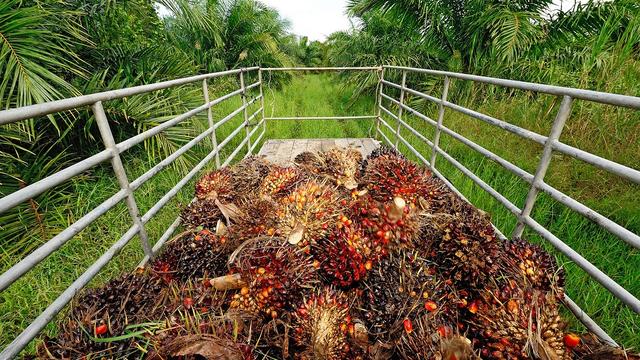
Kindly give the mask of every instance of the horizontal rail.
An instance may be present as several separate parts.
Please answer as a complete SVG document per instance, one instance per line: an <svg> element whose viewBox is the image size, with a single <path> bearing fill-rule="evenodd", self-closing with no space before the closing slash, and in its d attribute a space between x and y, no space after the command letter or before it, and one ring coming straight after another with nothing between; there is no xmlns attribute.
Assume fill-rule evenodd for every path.
<svg viewBox="0 0 640 360"><path fill-rule="evenodd" d="M94 263L63 292L33 321L0 353L0 359L9 359L15 357L54 317L57 314L64 308L80 290L86 286L109 261L123 249L134 236L138 233L139 229L137 225L134 225L116 242Z"/></svg>
<svg viewBox="0 0 640 360"><path fill-rule="evenodd" d="M383 68L380 66L372 66L368 67L281 67L265 68L261 68L262 71L340 71L353 70L357 71L364 70L380 70Z"/></svg>
<svg viewBox="0 0 640 360"><path fill-rule="evenodd" d="M384 68L410 71L414 72L440 76L446 76L463 80L467 80L511 88L548 94L562 96L569 96L573 98L581 99L599 103L619 106L640 109L640 97L608 93L596 91L551 85L497 78L444 71L409 67L383 65Z"/></svg>
<svg viewBox="0 0 640 360"><path fill-rule="evenodd" d="M66 168L44 178L21 189L10 194L0 198L0 213L1 213L27 200L37 196L51 188L56 186L73 177L78 175L103 162L111 158L113 155L111 150L104 150Z"/></svg>
<svg viewBox="0 0 640 360"><path fill-rule="evenodd" d="M369 119L374 119L378 116L374 115L363 115L361 116L327 116L305 117L270 117L264 118L267 120L346 120Z"/></svg>
<svg viewBox="0 0 640 360"><path fill-rule="evenodd" d="M63 245L74 236L84 229L99 217L108 211L124 199L127 195L126 191L122 189L86 214L42 245L28 255L9 269L0 275L0 291L3 291L19 278Z"/></svg>
<svg viewBox="0 0 640 360"><path fill-rule="evenodd" d="M250 67L252 68L237 69L188 77L151 84L138 86L122 89L113 90L59 100L12 109L0 111L0 125L11 123L17 121L50 114L84 106L90 105L99 101L104 101L126 97L150 92L213 78L250 71L258 70L258 67Z"/></svg>
<svg viewBox="0 0 640 360"><path fill-rule="evenodd" d="M528 226L539 234L558 250L578 265L594 279L637 313L640 313L640 300L624 288L566 244L532 218L526 217L522 219Z"/></svg>

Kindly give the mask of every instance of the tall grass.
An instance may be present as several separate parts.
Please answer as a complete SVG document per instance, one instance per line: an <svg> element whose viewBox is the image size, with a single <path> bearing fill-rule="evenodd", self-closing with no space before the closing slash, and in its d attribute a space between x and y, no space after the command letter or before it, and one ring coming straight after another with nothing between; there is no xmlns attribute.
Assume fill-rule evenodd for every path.
<svg viewBox="0 0 640 360"><path fill-rule="evenodd" d="M79 234L0 295L0 346L5 346L49 303L106 250L131 224L126 208L122 203ZM544 195L540 195L532 216L634 294L640 297L640 253L608 233ZM289 85L277 89L265 73L265 113L267 117L284 116L370 115L374 113L374 96L353 97L353 87L343 87L337 77L326 75L296 76ZM640 189L597 170L556 155L547 176L549 183L640 234L640 212L635 201L640 195ZM576 103L562 140L574 145L638 168L637 149L624 139L638 139L637 115L628 111L614 112ZM629 310L575 265L556 252L542 239L527 231L527 237L552 251L567 270L567 293L617 340L627 346L639 347L640 317ZM447 110L445 114L445 125L515 163L530 172L534 171L541 152L540 146L523 140L463 115ZM505 99L486 99L475 109L543 134L547 133L558 106L553 97L531 97L528 93ZM368 137L376 131L372 120L310 121L270 121L264 139L289 138ZM449 153L517 205L522 206L528 187L525 183L455 140L443 135L441 145ZM116 191L118 187L108 166L73 180L74 191L65 210L56 214L61 224L70 224ZM501 205L439 156L436 167L476 205L490 213L496 226L508 235L516 224L513 216ZM145 212L188 172L188 165L177 165L165 169L135 192L141 213ZM124 250L91 282L90 286L97 286L125 271L133 270L143 255L138 239L134 238ZM189 202L193 194L193 180L145 227L155 242L178 214L179 208ZM146 157L141 146L124 154L129 179L135 179L160 160ZM217 106L214 111L214 119L220 119L241 105L237 96ZM189 166L213 149L208 138L189 152ZM421 119L405 115L407 122L429 138L433 138L433 129ZM431 150L406 130L401 134L427 158ZM221 141L243 120L240 114L220 129L217 141ZM437 114L437 108L408 97L410 103L434 119ZM206 117L200 115L189 124L195 134L206 127ZM241 142L243 131L221 153L222 160ZM619 130L610 137L601 132L613 127ZM55 326L50 323L45 332L50 335L55 334ZM399 148L412 159L417 160L402 144ZM573 320L571 326L578 329L580 324ZM396 124L388 117L384 118L395 128ZM250 114L259 107L257 103L249 110ZM213 160L204 170L214 168ZM2 264L5 271L11 264ZM385 103L393 112L398 110Z"/></svg>

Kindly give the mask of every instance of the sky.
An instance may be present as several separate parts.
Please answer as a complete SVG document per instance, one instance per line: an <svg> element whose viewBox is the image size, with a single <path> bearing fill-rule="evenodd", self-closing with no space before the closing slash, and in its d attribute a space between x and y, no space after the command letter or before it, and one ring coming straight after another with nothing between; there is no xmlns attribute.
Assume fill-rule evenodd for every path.
<svg viewBox="0 0 640 360"><path fill-rule="evenodd" d="M350 28L349 18L345 15L347 0L259 0L263 3L273 8L277 9L280 14L291 23L291 32L298 35L308 36L310 40L325 40L327 36L336 31L345 30Z"/></svg>

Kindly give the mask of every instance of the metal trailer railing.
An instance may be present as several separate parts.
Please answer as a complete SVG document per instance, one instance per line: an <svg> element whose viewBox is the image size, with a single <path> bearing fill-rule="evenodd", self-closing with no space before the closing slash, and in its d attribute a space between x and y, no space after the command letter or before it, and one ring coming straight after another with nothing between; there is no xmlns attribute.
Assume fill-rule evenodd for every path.
<svg viewBox="0 0 640 360"><path fill-rule="evenodd" d="M435 168L438 154L505 206L517 218L517 225L510 237L520 237L525 227L531 228L584 270L634 311L640 314L640 300L592 264L530 216L540 190L615 235L635 248L640 248L640 236L632 232L544 182L544 177L554 151L573 157L627 179L640 185L640 171L625 166L560 142L559 137L570 113L573 100L578 99L640 110L640 98L600 92L442 71L392 66L376 67L306 68L243 68L87 95L19 108L0 111L0 126L6 124L91 105L106 150L100 152L0 199L0 213L40 194L110 159L120 190L0 275L1 292L114 206L124 200L133 224L111 247L76 280L0 353L0 359L15 357L54 317L134 236L138 235L144 251L143 265L158 252L180 224L179 216L152 246L144 226L206 165L214 158L216 168L228 166L246 145L246 156L250 155L265 135L267 120L375 120L376 133L396 149L401 142L437 176L461 197L466 198ZM265 71L352 71L373 71L379 78L376 94L376 105L372 115L309 117L265 117L263 78ZM450 78L561 96L562 101L549 135L545 136L453 103L447 100ZM102 102L202 81L204 104L119 143L115 142ZM477 119L543 145L543 152L535 174L529 173L443 125L447 108ZM133 181L128 180L119 154L203 111L207 112L207 129ZM442 133L448 135L503 167L529 184L529 192L521 209L439 147L439 141ZM205 138L211 138L213 149L193 169L144 214L139 213L134 192L143 184ZM406 86L407 73L421 73L444 78L444 86L440 99ZM216 99L209 100L208 79L238 75L240 88ZM615 341L565 294L564 303L591 331L613 345ZM435 103L438 107L438 119L434 120L407 105L404 100L407 93ZM213 121L212 107L239 94L242 98L242 105L222 119ZM433 139L428 139L404 120L405 110L435 128ZM401 129L406 129L432 149L428 160L401 135ZM216 130L242 112L243 122L218 144ZM244 138L222 164L220 158L220 151L245 128ZM402 72L401 85L385 80L384 72L393 70ZM245 73L258 72L258 81L245 86ZM400 93L398 101L384 92L385 86L398 89ZM385 99L398 107L396 114L382 104ZM259 95L247 100L247 90L259 88ZM381 124L395 135L395 143L381 130ZM249 115L248 107L260 100L259 109ZM395 130L383 117L383 113L396 121ZM262 124L262 130L254 142L250 141Z"/></svg>

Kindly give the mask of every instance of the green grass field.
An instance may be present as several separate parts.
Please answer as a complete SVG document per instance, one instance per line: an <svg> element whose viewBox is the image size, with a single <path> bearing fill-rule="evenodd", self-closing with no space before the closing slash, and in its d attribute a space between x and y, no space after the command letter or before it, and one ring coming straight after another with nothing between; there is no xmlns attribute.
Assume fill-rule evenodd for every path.
<svg viewBox="0 0 640 360"><path fill-rule="evenodd" d="M4 347L15 336L128 229L131 223L125 205L120 204L75 237L0 295L0 346ZM571 212L547 196L540 195L532 216L635 295L640 297L640 253L580 216ZM593 168L561 156L554 156L547 178L549 183L635 232L640 234L640 210L637 205L640 188ZM325 75L309 75L296 78L280 90L265 83L265 116L369 115L374 113L374 97L351 98L351 90L340 85L340 78ZM636 145L640 134L638 116L632 113L577 103L561 139L567 143L640 169ZM579 268L562 256L557 257L567 270L567 293L617 340L627 346L640 347L640 317L624 306ZM445 125L533 173L541 152L541 146L520 139L478 121L446 110ZM543 134L547 133L558 106L553 97L532 97L524 95L504 100L484 99L475 109ZM528 190L527 184L453 139L443 135L440 142L444 149L518 206L522 206ZM372 121L310 121L269 121L264 139L290 138L368 137L376 132ZM118 190L108 166L73 180L75 191L64 210L48 209L58 218L61 230ZM135 192L141 213L145 212L188 172L188 168L211 151L211 144L207 138L201 145L189 151L183 162L167 168ZM477 206L491 213L497 227L509 236L515 224L514 217L497 202L439 156L436 167ZM193 180L146 225L150 236L155 241L174 220L180 207L189 202L193 193ZM136 237L92 282L89 286L97 286L120 273L133 270L143 255L138 241ZM142 156L141 146L126 153L125 157L129 180L136 178L160 160ZM215 107L214 116L218 120L238 107L241 99L235 98ZM428 138L433 138L433 128L418 118L406 117L407 121ZM427 159L431 150L407 131L402 133ZM243 119L238 116L219 130L218 141L224 139ZM437 108L413 100L411 104L433 118L437 116ZM200 132L206 125L206 116L199 116L187 125ZM223 161L242 139L243 131L220 154ZM527 231L528 238L554 250L542 239ZM417 160L402 144L399 148L412 159ZM55 326L49 325L46 332L53 335ZM395 123L386 115L386 120L395 128ZM257 104L250 109L249 114L258 108ZM12 263L3 264L5 271ZM213 161L205 169L213 169Z"/></svg>

